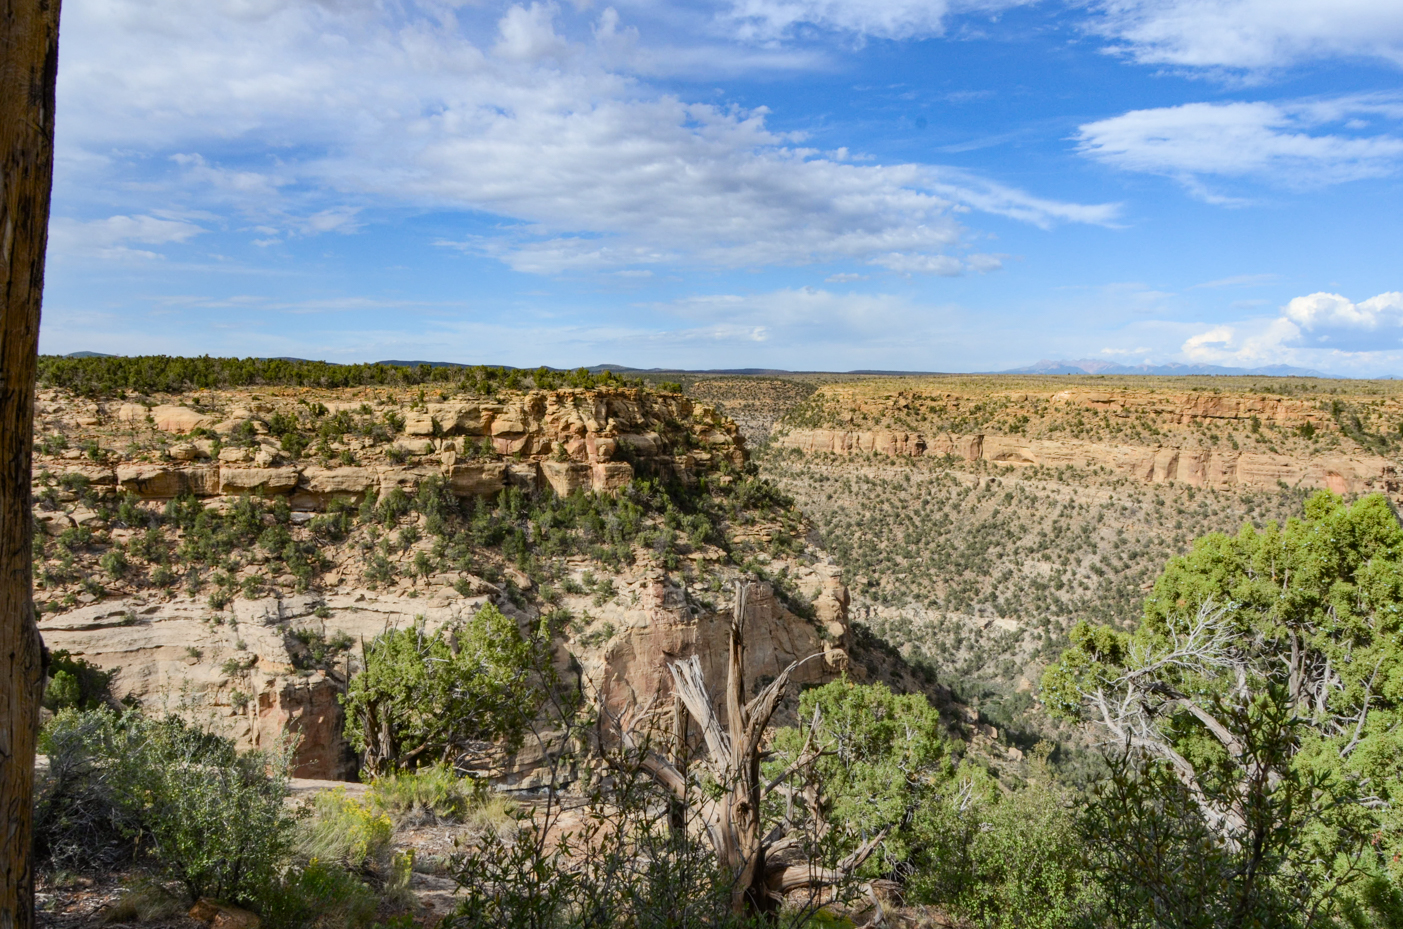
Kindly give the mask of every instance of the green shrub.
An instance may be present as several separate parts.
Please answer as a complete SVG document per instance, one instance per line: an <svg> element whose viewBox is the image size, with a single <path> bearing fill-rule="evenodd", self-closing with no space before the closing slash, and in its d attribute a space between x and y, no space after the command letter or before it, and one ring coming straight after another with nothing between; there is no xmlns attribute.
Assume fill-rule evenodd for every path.
<svg viewBox="0 0 1403 929"><path fill-rule="evenodd" d="M70 711L61 712L44 731L41 748L51 757L51 772L39 792L36 808L36 834L41 852L50 863L95 864L120 860L133 852L153 862L167 878L179 882L191 900L205 895L254 906L275 881L289 850L293 821L283 805L287 786L285 757L261 752L238 754L231 740L193 727L176 717L154 720L132 710L119 715L106 710Z"/></svg>
<svg viewBox="0 0 1403 929"><path fill-rule="evenodd" d="M473 742L499 739L517 745L542 702L552 674L547 633L523 636L515 621L504 616L494 605L486 604L467 622L428 632L421 617L413 628L388 631L366 645L364 670L351 679L345 697L347 737L364 756L366 770L373 774L406 769L466 751Z"/></svg>
<svg viewBox="0 0 1403 929"><path fill-rule="evenodd" d="M375 894L358 877L325 860L313 860L293 867L267 893L261 909L263 925L271 929L361 929L372 924L377 906Z"/></svg>
<svg viewBox="0 0 1403 929"><path fill-rule="evenodd" d="M352 869L363 870L376 866L383 867L388 859L390 841L393 833L393 824L389 816L348 796L344 787L316 794L312 804L310 818L299 823L295 846L298 855L305 860L333 862Z"/></svg>
<svg viewBox="0 0 1403 929"><path fill-rule="evenodd" d="M486 783L480 780L461 777L447 765L436 764L409 772L388 774L374 781L367 799L369 806L387 813L399 821L418 825L423 823L452 824L465 822L472 811L483 806L489 798Z"/></svg>
<svg viewBox="0 0 1403 929"><path fill-rule="evenodd" d="M49 663L50 678L44 694L43 705L54 713L66 709L92 709L107 704L111 699L109 688L114 672L107 672L81 658L74 658L68 651L59 649L51 653Z"/></svg>
<svg viewBox="0 0 1403 929"><path fill-rule="evenodd" d="M908 900L931 903L980 927L1018 927L1022 929L1060 929L1093 924L1103 901L1096 874L1091 871L1073 798L1048 785L1047 766L1035 763L1036 780L1020 790L1006 791L986 775L969 766L937 798L917 810L909 829L916 848L906 886Z"/></svg>

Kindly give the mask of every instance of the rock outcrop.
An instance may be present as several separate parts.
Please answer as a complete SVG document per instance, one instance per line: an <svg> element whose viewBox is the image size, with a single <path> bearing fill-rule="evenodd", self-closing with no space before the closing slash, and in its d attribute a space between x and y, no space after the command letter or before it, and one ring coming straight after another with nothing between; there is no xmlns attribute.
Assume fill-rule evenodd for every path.
<svg viewBox="0 0 1403 929"><path fill-rule="evenodd" d="M1398 465L1390 459L1367 453L1328 453L1310 457L1173 446L1152 447L983 435L927 437L917 433L857 432L817 429L791 431L777 438L775 445L807 451L839 454L872 453L899 456L939 458L950 454L964 461L982 461L1011 466L1102 468L1148 483L1179 481L1195 486L1277 487L1278 483L1309 488L1327 488L1336 493L1399 492Z"/></svg>
<svg viewBox="0 0 1403 929"><path fill-rule="evenodd" d="M917 389L867 394L849 384L820 389L813 402L822 415L810 413L798 422L780 425L772 441L779 447L840 455L869 454L982 462L1019 467L1099 469L1146 483L1181 482L1195 487L1324 488L1339 493L1400 492L1399 461L1359 442L1365 428L1372 426L1395 436L1403 405L1392 399L1369 400L1356 411L1333 399L1260 395L1235 395L1220 389L1187 392L1144 388L1119 390L1065 389L1043 393L984 391L928 393Z"/></svg>
<svg viewBox="0 0 1403 929"><path fill-rule="evenodd" d="M113 600L41 618L40 631L49 649L63 649L113 673L112 697L137 703L155 712L175 711L212 725L246 748L274 747L293 739L292 773L299 778L349 779L357 772L357 759L344 737L345 717L340 701L349 676L363 666L363 645L388 628L407 627L422 618L430 629L470 619L489 598L526 624L533 620L504 598L487 593L466 597L451 588L439 588L429 599L352 591L233 601L227 610L213 610L204 599L137 597ZM592 632L560 641L557 667L579 678L572 682L616 712L671 693L667 662L698 654L711 680L724 680L730 613L697 609L686 588L661 571L646 570L621 574L616 600L600 608L583 599L565 603L593 616ZM770 680L791 661L811 657L794 676L799 684L828 681L847 668L847 595L831 566L800 570L800 577L824 593L826 622L819 626L789 612L766 584L754 587L746 619L748 679ZM507 788L537 787L541 772L521 759L503 758L494 773ZM318 665L309 654L308 642L342 642L344 646Z"/></svg>
<svg viewBox="0 0 1403 929"><path fill-rule="evenodd" d="M491 496L510 484L528 492L548 486L562 496L578 489L613 493L640 473L673 475L687 481L724 463L739 468L746 460L744 441L734 425L710 407L681 396L617 387L613 389L532 391L500 400L427 403L417 407L400 404L328 404L376 418L402 417L402 437L379 442L343 434L329 450L362 461L342 467L291 457L269 435L268 419L297 412L297 401L249 403L238 395L222 398L226 407L221 413L204 413L183 405L98 404L74 414L74 405L51 391L41 396L38 435L74 425L103 451L101 462L84 461L72 442L62 451L46 453L42 441L34 469L61 479L76 476L91 485L112 486L143 499L253 495L286 497L295 509L322 510L332 499L357 500L370 491L413 490L426 475L442 474L459 496ZM202 432L228 438L246 426L244 444L218 446L209 438L172 443L163 435ZM128 441L114 439L119 430Z"/></svg>
<svg viewBox="0 0 1403 929"><path fill-rule="evenodd" d="M634 514L632 535L610 537L607 567L595 555L573 554L530 578L526 561L468 539L468 517L541 505L548 494L616 494L636 477L669 478L669 487L697 487L704 476L728 487L748 462L744 442L732 421L680 395L609 388L525 392L491 399L398 402L374 391L203 392L177 403L96 403L41 391L35 514L51 548L38 565L44 642L113 672L112 697L214 723L244 747L270 747L292 738L294 776L343 780L356 772L340 697L363 661L363 645L388 628L466 622L489 600L529 629L549 610L568 610L573 619L556 644L556 665L570 685L616 709L671 692L667 661L698 654L709 673L722 674L730 614L714 605L717 591L742 576L728 552L705 540L720 524L684 528L690 541L670 547L665 569L651 532L679 532ZM767 585L756 586L746 620L748 673L752 680L770 680L791 661L809 658L796 677L801 684L828 680L848 667L847 591L820 553L782 554L771 563L818 619L799 617ZM258 521L234 551L163 502L192 496L212 510ZM351 519L337 532L321 532L315 513L372 497L398 500L399 511ZM456 509L452 528L405 501L431 479L473 506ZM529 788L539 783L541 756L493 759L487 771L508 787ZM265 500L262 507L231 509L245 496ZM183 555L182 546L224 546ZM596 506L638 507L615 499Z"/></svg>

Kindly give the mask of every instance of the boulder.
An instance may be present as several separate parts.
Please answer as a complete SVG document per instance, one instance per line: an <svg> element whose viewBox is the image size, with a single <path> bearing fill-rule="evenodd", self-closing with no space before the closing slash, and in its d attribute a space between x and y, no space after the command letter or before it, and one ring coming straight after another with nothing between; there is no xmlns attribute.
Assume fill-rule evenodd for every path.
<svg viewBox="0 0 1403 929"><path fill-rule="evenodd" d="M539 463L532 461L509 463L506 468L507 483L526 493L534 493L539 489L541 480Z"/></svg>
<svg viewBox="0 0 1403 929"><path fill-rule="evenodd" d="M590 465L578 462L543 461L540 465L542 476L558 496L566 496L574 490L590 488L592 481L592 470Z"/></svg>
<svg viewBox="0 0 1403 929"><path fill-rule="evenodd" d="M116 481L121 491L135 494L144 499L177 497L188 488L183 472L179 469L154 465L139 464L120 467L116 469Z"/></svg>
<svg viewBox="0 0 1403 929"><path fill-rule="evenodd" d="M483 435L486 431L486 419L481 404L471 403L430 403L427 411L436 424L441 435Z"/></svg>
<svg viewBox="0 0 1403 929"><path fill-rule="evenodd" d="M47 535L56 536L74 525L73 520L65 514L58 512L52 512L36 511L34 515L39 526Z"/></svg>
<svg viewBox="0 0 1403 929"><path fill-rule="evenodd" d="M393 443L394 447L409 454L420 455L431 454L434 450L434 442L430 439L402 438Z"/></svg>
<svg viewBox="0 0 1403 929"><path fill-rule="evenodd" d="M634 474L631 464L622 461L593 464L591 473L592 479L592 489L597 492L606 493L613 493L627 484L633 478Z"/></svg>
<svg viewBox="0 0 1403 929"><path fill-rule="evenodd" d="M220 467L220 492L224 494L261 494L278 495L290 493L297 485L299 473L295 467L271 468L242 468Z"/></svg>
<svg viewBox="0 0 1403 929"><path fill-rule="evenodd" d="M147 409L143 404L123 403L117 409L115 416L119 422L139 422L144 421L148 413Z"/></svg>
<svg viewBox="0 0 1403 929"><path fill-rule="evenodd" d="M217 418L201 414L187 407L171 405L161 405L153 408L150 413L155 422L156 428L162 431L173 433L187 433L198 428L208 428L216 424Z"/></svg>
<svg viewBox="0 0 1403 929"><path fill-rule="evenodd" d="M114 471L110 468L93 465L62 465L50 471L51 475L60 482L66 478L72 480L76 478L84 481L89 485L99 487L108 487L114 485L116 480Z"/></svg>
<svg viewBox="0 0 1403 929"><path fill-rule="evenodd" d="M476 462L454 465L449 476L449 485L454 494L461 497L474 496L489 496L497 493L505 487L506 464L499 462Z"/></svg>
<svg viewBox="0 0 1403 929"><path fill-rule="evenodd" d="M363 495L378 483L377 475L371 469L359 467L326 468L318 467L308 467L302 471L298 483L298 491L329 499L339 496L358 497Z"/></svg>
<svg viewBox="0 0 1403 929"><path fill-rule="evenodd" d="M187 913L191 918L210 925L212 929L258 929L261 925L260 917L253 913L243 909L207 898L200 898Z"/></svg>
<svg viewBox="0 0 1403 929"><path fill-rule="evenodd" d="M420 483L425 479L440 472L426 468L400 467L386 467L378 470L379 495L384 496L396 488L411 495L416 492Z"/></svg>
<svg viewBox="0 0 1403 929"><path fill-rule="evenodd" d="M403 432L408 436L433 436L435 431L434 419L428 412L416 411L409 411L405 412Z"/></svg>

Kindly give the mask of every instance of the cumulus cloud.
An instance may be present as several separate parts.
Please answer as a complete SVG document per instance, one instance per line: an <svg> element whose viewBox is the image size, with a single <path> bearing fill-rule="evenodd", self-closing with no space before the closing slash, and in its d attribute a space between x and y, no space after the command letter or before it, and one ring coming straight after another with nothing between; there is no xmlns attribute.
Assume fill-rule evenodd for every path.
<svg viewBox="0 0 1403 929"><path fill-rule="evenodd" d="M392 17L375 4L279 0L194 7L174 0L72 0L64 9L66 64L59 81L65 118L60 165L67 187L103 188L115 173L145 171L144 197L159 189L172 200L238 212L269 243L286 236L358 229L369 206L457 209L510 220L493 231L453 243L531 273L640 269L669 264L751 267L830 261L903 262L911 269L948 274L946 254L961 249L967 234L955 215L972 208L1036 224L1112 221L1118 207L1057 202L935 165L862 163L803 147L802 139L768 129L764 107L746 110L693 103L659 92L607 64L629 36L615 9L598 12L588 36L573 41L556 26L563 9L544 3L509 6L488 33L475 35L458 19L408 6ZM985 271L997 261L988 257L964 262Z"/></svg>
<svg viewBox="0 0 1403 929"><path fill-rule="evenodd" d="M1403 164L1403 139L1387 133L1365 133L1344 125L1354 113L1395 120L1402 114L1397 98L1350 97L1282 103L1253 102L1199 103L1134 111L1080 126L1076 139L1081 154L1123 170L1159 174L1177 179L1198 196L1211 201L1231 202L1235 199L1213 191L1206 184L1204 178L1246 179L1293 187L1319 186L1394 174ZM1333 130L1319 131L1333 124Z"/></svg>
<svg viewBox="0 0 1403 929"><path fill-rule="evenodd" d="M1102 0L1093 28L1116 39L1116 49L1139 62L1201 68L1258 71L1282 67L1305 60L1328 58L1376 58L1403 65L1403 6L1392 0Z"/></svg>
<svg viewBox="0 0 1403 929"><path fill-rule="evenodd" d="M1320 292L1291 299L1276 318L1258 318L1210 327L1187 338L1180 349L1186 360L1206 363L1250 366L1285 363L1337 370L1368 368L1398 362L1403 344L1403 292L1388 292L1356 303L1339 294Z"/></svg>

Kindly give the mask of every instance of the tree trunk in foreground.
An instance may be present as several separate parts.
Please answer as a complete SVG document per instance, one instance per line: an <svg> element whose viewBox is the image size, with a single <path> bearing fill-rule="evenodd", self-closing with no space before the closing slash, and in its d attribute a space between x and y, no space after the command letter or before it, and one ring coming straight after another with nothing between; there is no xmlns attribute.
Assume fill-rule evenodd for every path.
<svg viewBox="0 0 1403 929"><path fill-rule="evenodd" d="M44 675L42 644L35 623L32 595L32 553L31 466L36 358L52 178L59 0L0 0L0 207L0 274L4 289L0 312L0 501L0 929L30 929L35 925L32 817L35 742Z"/></svg>

